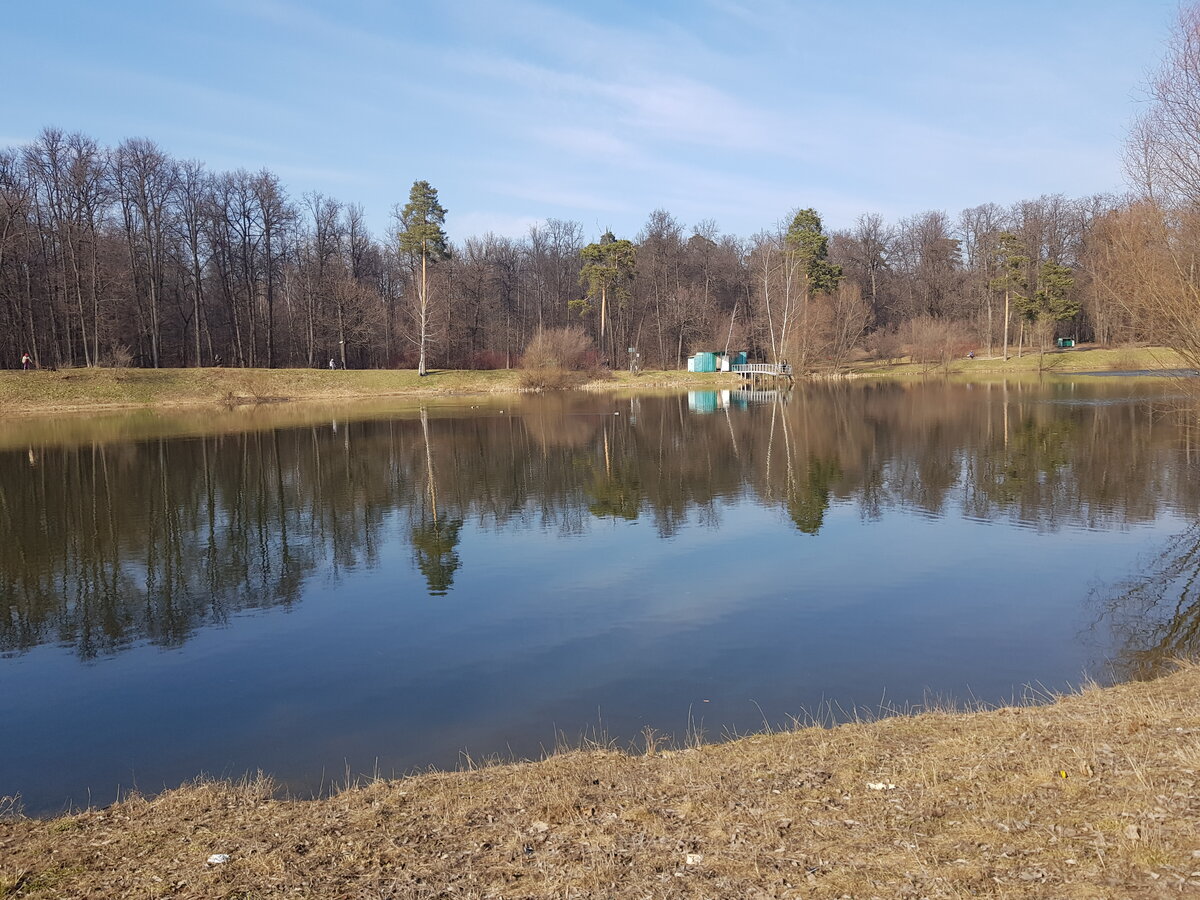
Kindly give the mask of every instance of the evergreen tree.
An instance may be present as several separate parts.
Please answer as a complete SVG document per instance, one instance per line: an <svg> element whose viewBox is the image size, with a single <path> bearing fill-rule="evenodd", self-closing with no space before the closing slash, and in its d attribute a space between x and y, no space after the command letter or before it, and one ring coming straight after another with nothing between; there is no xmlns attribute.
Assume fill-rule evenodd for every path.
<svg viewBox="0 0 1200 900"><path fill-rule="evenodd" d="M629 297L629 286L634 276L636 257L635 246L628 240L618 240L610 231L606 231L599 241L583 248L581 254L584 264L580 273L580 282L586 286L588 296L594 300L598 295L600 301L599 344L601 351L611 357L611 352L605 342L607 326L609 294L614 295L619 303Z"/></svg>
<svg viewBox="0 0 1200 900"><path fill-rule="evenodd" d="M396 215L401 229L397 236L401 252L408 257L415 276L416 264L420 262L420 276L417 288L417 323L419 354L418 374L423 377L427 372L426 360L430 326L427 271L429 265L449 257L447 237L443 229L446 211L439 202L437 192L426 180L413 182L408 203Z"/></svg>
<svg viewBox="0 0 1200 900"><path fill-rule="evenodd" d="M785 350L793 341L800 357L799 362L802 369L807 368L814 341L809 324L809 308L814 296L833 293L842 277L842 266L828 262L828 236L824 234L819 214L812 208L796 211L784 236L784 245L786 264L784 313L781 329L780 347ZM799 303L799 333L797 342L792 325L795 303ZM799 291L792 290L794 280Z"/></svg>
<svg viewBox="0 0 1200 900"><path fill-rule="evenodd" d="M796 212L786 233L785 239L789 254L798 265L805 281L805 300L816 294L828 294L834 291L842 276L842 267L828 262L828 237L823 232L821 219L814 209L808 208Z"/></svg>
<svg viewBox="0 0 1200 900"><path fill-rule="evenodd" d="M1081 306L1077 299L1071 296L1075 281L1071 267L1047 260L1040 269L1039 288L1035 295L1039 314L1055 322L1064 321L1075 317L1080 312Z"/></svg>

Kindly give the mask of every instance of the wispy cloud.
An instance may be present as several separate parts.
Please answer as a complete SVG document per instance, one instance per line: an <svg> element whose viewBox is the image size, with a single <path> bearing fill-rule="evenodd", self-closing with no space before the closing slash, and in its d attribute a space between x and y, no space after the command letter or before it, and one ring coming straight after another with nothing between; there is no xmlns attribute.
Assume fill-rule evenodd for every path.
<svg viewBox="0 0 1200 900"><path fill-rule="evenodd" d="M769 148L770 118L744 99L721 88L688 77L660 71L640 70L622 78L606 78L499 56L477 56L461 64L479 78L503 80L511 87L537 99L527 107L532 117L555 116L563 132L589 129L587 122L604 122L621 133L627 145L651 140L671 144L750 150Z"/></svg>
<svg viewBox="0 0 1200 900"><path fill-rule="evenodd" d="M528 234L530 227L538 224L543 220L537 217L482 210L469 210L453 215L448 223L449 230L461 239L470 236L481 236L489 233L512 238L520 238Z"/></svg>
<svg viewBox="0 0 1200 900"><path fill-rule="evenodd" d="M392 53L411 49L410 44L398 38L388 30L348 24L350 17L343 15L324 15L304 5L276 0L221 0L223 6L235 13L255 18L294 33L298 32L318 37L323 41L348 46L360 52L382 50Z"/></svg>
<svg viewBox="0 0 1200 900"><path fill-rule="evenodd" d="M533 134L550 149L565 151L579 157L593 157L611 161L621 161L627 163L638 161L641 156L632 143L603 130L584 126L546 126L534 128Z"/></svg>
<svg viewBox="0 0 1200 900"><path fill-rule="evenodd" d="M456 236L469 224L508 235L547 215L634 232L653 208L663 206L687 223L714 216L725 230L746 234L771 225L795 205L816 206L830 224L848 223L867 210L889 215L1012 200L1054 190L1080 194L1120 187L1120 140L1127 127L1137 85L1158 58L1174 12L1174 0L1115 0L1087 11L1018 0L1009 17L1040 22L1035 30L998 29L994 11L945 0L899 5L880 0L838 5L775 0L700 0L694 3L581 5L549 0L458 0L426 6L418 19L405 5L383 0L202 0L192 8L164 3L152 19L99 10L99 5L70 0L79 25L58 29L46 4L17 4L5 24L14 37L4 63L25 80L5 113L3 145L16 146L47 124L90 131L102 142L147 135L181 158L200 158L213 169L269 167L287 179L293 194L317 188L366 205L377 230L414 178L430 178L458 210ZM139 42L144 53L115 52Z"/></svg>
<svg viewBox="0 0 1200 900"><path fill-rule="evenodd" d="M334 167L325 167L300 164L294 165L286 164L276 164L270 167L275 173L288 178L293 178L308 181L318 181L338 183L349 185L364 184L367 180L361 172L356 172Z"/></svg>
<svg viewBox="0 0 1200 900"><path fill-rule="evenodd" d="M565 207L587 212L628 213L636 210L626 201L613 194L597 193L575 184L540 178L536 180L522 180L514 178L495 182L489 186L495 194L515 198L544 207L553 207L558 214Z"/></svg>

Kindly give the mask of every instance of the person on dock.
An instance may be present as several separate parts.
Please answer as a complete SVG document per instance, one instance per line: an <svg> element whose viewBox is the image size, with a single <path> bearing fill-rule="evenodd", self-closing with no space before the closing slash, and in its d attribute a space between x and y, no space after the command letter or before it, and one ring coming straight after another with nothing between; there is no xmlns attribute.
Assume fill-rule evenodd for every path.
<svg viewBox="0 0 1200 900"><path fill-rule="evenodd" d="M31 367L32 363L32 359L29 353L27 352L23 354L21 361L23 370L28 371Z"/></svg>

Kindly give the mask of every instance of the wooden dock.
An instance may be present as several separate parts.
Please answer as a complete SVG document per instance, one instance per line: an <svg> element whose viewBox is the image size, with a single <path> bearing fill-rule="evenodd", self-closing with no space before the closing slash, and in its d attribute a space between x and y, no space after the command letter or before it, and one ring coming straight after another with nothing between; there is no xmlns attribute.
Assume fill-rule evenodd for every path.
<svg viewBox="0 0 1200 900"><path fill-rule="evenodd" d="M792 367L786 363L748 363L729 367L731 372L740 376L747 383L763 380L772 380L777 382L782 379L789 383L793 381Z"/></svg>

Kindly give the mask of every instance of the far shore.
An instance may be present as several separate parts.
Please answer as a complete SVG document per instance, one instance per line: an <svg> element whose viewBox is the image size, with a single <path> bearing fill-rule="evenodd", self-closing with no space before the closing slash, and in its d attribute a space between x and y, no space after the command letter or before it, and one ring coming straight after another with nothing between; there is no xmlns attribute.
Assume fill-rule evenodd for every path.
<svg viewBox="0 0 1200 900"><path fill-rule="evenodd" d="M448 397L522 392L520 370L433 370L423 378L414 370L246 369L226 368L144 369L79 368L58 370L0 371L0 414L40 415L88 411L258 405L287 402ZM1176 352L1165 348L1082 348L1041 354L1029 353L1007 359L979 356L933 364L910 361L858 361L836 369L818 369L798 379L891 378L951 377L967 379L1095 372L1171 372L1191 368ZM735 374L655 370L635 373L619 370L581 385L587 390L601 391L735 388L741 381Z"/></svg>
<svg viewBox="0 0 1200 900"><path fill-rule="evenodd" d="M282 798L268 779L202 783L46 820L26 819L0 802L0 897L122 896L188 898L269 896L542 897L1071 897L1194 896L1200 888L1200 667L1183 664L1182 670L1157 680L1090 689L1043 705L1017 705L980 712L927 712L835 727L812 727L663 751L652 732L629 752L604 746L553 755L542 761L375 780L314 800Z"/></svg>

